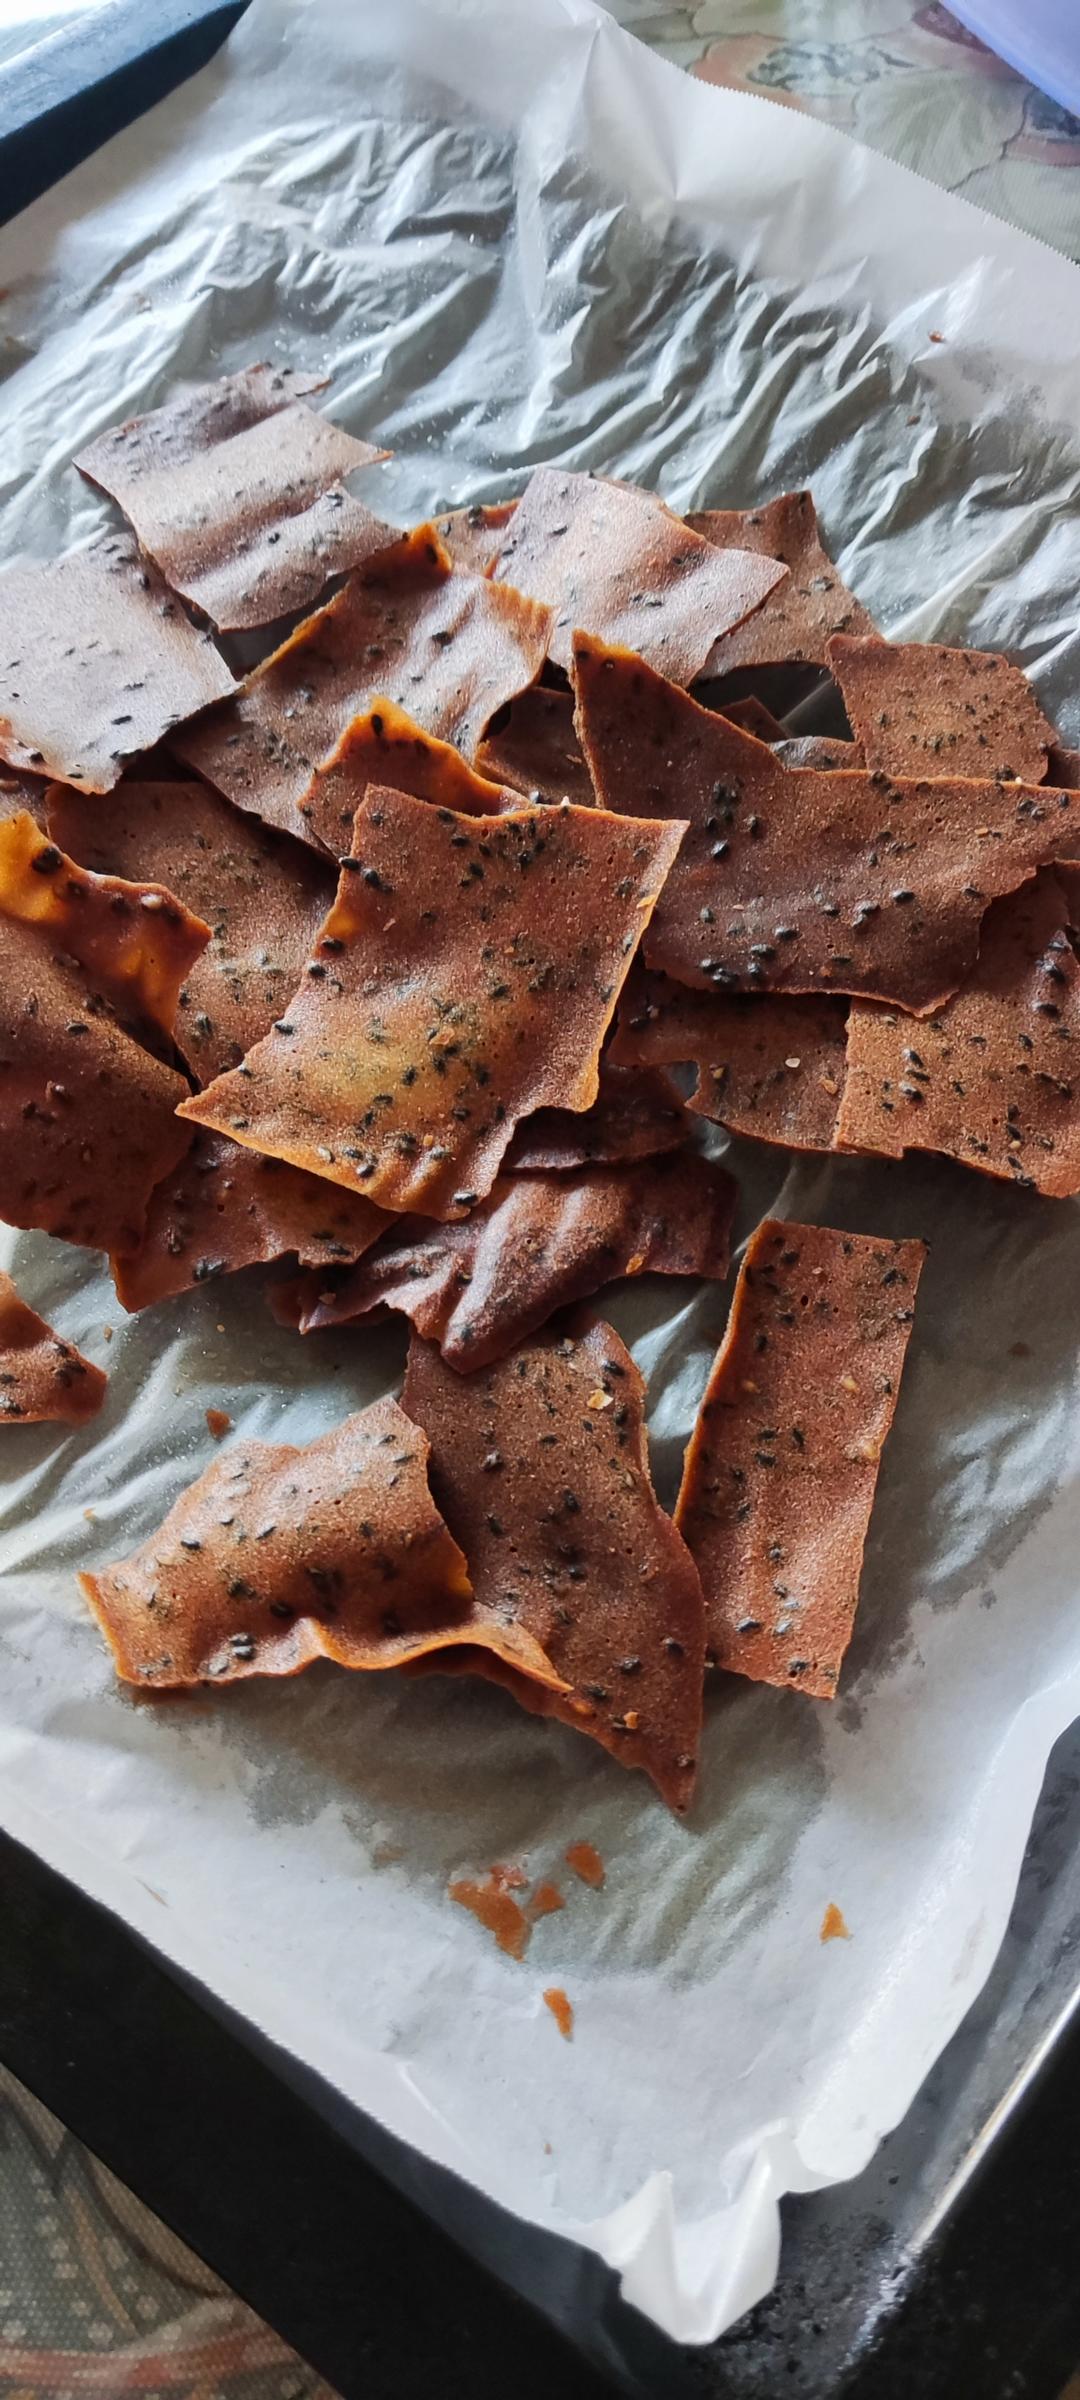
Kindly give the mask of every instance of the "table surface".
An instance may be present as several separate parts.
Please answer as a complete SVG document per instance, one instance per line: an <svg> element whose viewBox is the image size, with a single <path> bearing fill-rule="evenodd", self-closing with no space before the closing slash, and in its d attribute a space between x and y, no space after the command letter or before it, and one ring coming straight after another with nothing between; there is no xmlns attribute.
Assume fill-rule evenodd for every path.
<svg viewBox="0 0 1080 2400"><path fill-rule="evenodd" d="M776 2394L958 2394L958 2400L1050 2399L1080 2348L1079 2279L1062 2265L1061 2228L1080 2226L1080 2175L1071 2130L1080 2096L1080 2046L1073 2041L1053 2084L1021 2105L1031 2060L1051 2035L1067 1968L1080 1939L1080 1736L1058 1745L1006 1943L990 1983L901 2128L855 2185L786 2207L784 2268L775 2294L717 2351L662 2355L641 2335L641 2389L776 2400ZM460 2342L454 2371L418 2311L414 2356L404 2313L386 2367L364 2326L365 2287L346 2271L321 2283L321 2316L298 2304L257 2224L198 2221L164 2148L155 2160L117 2122L122 2080L109 2118L106 2050L72 2041L65 2061L30 2036L0 1962L0 2053L34 2083L38 2099L0 2066L0 2392L16 2400L63 2400L65 2391L178 2395L180 2400L332 2400L331 2389L43 2104L46 2096L192 2238L345 2389L375 2400L441 2384L440 2400L518 2386L602 2389L478 2274L461 2267L434 2234L464 2324L486 2328L489 2340ZM1080 123L993 59L933 0L713 0L661 10L653 0L615 0L613 13L656 50L697 76L816 114L1080 259ZM6 85L29 65L43 94L66 27L87 38L98 0L75 6L0 4L0 144ZM944 2227L936 2272L917 2274L944 2190L977 2174L989 2124L1011 2107L1017 2120L1007 2133L1009 2202L977 2196ZM6 1854L8 1958L60 1942L34 1878ZM875 2313L890 2329L887 2362L867 2330ZM28 170L40 189L50 170L48 155Z"/></svg>

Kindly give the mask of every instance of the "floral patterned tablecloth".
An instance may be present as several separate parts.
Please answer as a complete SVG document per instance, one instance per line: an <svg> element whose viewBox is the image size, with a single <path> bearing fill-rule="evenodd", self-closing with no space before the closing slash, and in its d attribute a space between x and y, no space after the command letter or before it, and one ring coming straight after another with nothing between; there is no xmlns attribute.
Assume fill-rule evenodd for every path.
<svg viewBox="0 0 1080 2400"><path fill-rule="evenodd" d="M612 13L651 47L704 80L808 111L1080 260L1080 121L1028 84L970 35L938 0L704 0L664 10L653 0L612 0Z"/></svg>
<svg viewBox="0 0 1080 2400"><path fill-rule="evenodd" d="M3 2400L72 2400L89 2392L110 2400L138 2391L142 2400L334 2400L327 2387L0 2067L0 2395ZM613 0L613 13L640 39L699 78L810 112L1080 260L1080 122L992 57L936 0L709 0L663 9L653 0Z"/></svg>

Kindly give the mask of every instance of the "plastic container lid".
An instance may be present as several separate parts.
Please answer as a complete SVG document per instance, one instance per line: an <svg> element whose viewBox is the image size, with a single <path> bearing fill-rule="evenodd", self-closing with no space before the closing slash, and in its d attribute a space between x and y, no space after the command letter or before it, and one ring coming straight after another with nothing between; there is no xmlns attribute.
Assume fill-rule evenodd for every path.
<svg viewBox="0 0 1080 2400"><path fill-rule="evenodd" d="M1080 118L1080 7L1077 0L948 0L951 13L1029 81L1076 116Z"/></svg>

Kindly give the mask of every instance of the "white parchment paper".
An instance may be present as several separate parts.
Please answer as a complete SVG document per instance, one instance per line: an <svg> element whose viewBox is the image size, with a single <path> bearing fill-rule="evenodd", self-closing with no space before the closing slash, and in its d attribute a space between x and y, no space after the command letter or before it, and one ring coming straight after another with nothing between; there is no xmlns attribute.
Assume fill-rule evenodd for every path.
<svg viewBox="0 0 1080 2400"><path fill-rule="evenodd" d="M104 1415L78 1437L25 1428L3 1436L0 1562L0 1815L26 1840L382 2124L533 2223L571 2234L623 2271L625 2294L676 2337L702 2341L732 2323L776 2272L779 2195L853 2174L900 2115L985 1977L1001 1934L1049 1746L1080 1706L1077 1212L936 1163L800 1162L735 1143L744 1232L766 1207L933 1242L840 1701L831 1709L734 1681L710 1703L698 1808L684 1827L592 1747L482 1689L333 1673L156 1706L118 1690L74 1584L75 1566L126 1552L213 1453L203 1410L223 1405L242 1434L303 1440L397 1381L404 1343L394 1326L303 1345L274 1326L248 1277L126 1322L93 1260L34 1236L5 1244L29 1298L112 1371ZM1003 644L1030 667L1067 737L1079 736L1077 590L1080 579L1080 279L1069 264L805 118L680 77L581 0L258 0L219 60L0 235L0 532L7 555L90 538L104 513L67 464L81 443L190 378L266 357L332 372L335 417L395 447L376 504L404 519L446 501L513 491L541 458L640 476L680 506L748 502L808 480L848 578L889 631ZM609 1303L651 1380L654 1464L669 1498L728 1296L661 1284ZM499 1859L560 1878L568 1901L515 1964L447 1896L448 1879ZM560 1868L570 1839L595 1841L609 1870L600 1895ZM540 1996L558 1982L575 2004L575 2040L563 2044ZM820 1944L827 1902L840 1904L852 1939Z"/></svg>

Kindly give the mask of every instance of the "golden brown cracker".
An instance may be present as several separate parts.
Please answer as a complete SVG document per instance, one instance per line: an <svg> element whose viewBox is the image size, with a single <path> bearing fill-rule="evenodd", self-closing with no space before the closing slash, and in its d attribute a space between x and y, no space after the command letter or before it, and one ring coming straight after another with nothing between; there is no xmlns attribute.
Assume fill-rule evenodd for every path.
<svg viewBox="0 0 1080 2400"><path fill-rule="evenodd" d="M381 1206L444 1218L466 1214L491 1187L518 1120L545 1106L586 1110L597 1096L599 1052L632 956L681 837L680 828L570 808L478 819L371 787L356 815L353 850L303 982L273 1029L241 1065L184 1106L184 1117L361 1192Z"/></svg>

